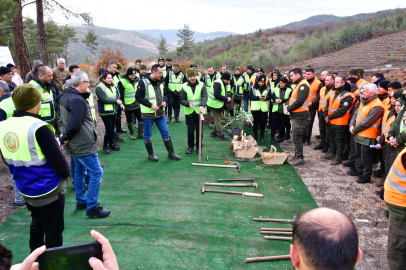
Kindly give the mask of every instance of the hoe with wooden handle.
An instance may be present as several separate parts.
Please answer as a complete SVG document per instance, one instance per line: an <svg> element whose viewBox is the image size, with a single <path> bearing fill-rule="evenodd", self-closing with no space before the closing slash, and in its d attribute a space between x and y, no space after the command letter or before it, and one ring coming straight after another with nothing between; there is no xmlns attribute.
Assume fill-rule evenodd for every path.
<svg viewBox="0 0 406 270"><path fill-rule="evenodd" d="M204 185L202 188L202 194L204 194L206 192L218 193L233 194L245 196L256 197L263 197L263 194L256 193L244 192L235 192L231 191L215 190L209 190L204 188Z"/></svg>
<svg viewBox="0 0 406 270"><path fill-rule="evenodd" d="M234 168L238 169L239 173L241 170L241 166L237 164L238 165L225 165L209 164L193 163L191 163L192 165L197 166L215 167L226 168Z"/></svg>
<svg viewBox="0 0 406 270"><path fill-rule="evenodd" d="M218 183L205 183L205 186L221 186L238 187L255 187L257 191L258 189L258 183L254 183L240 184L234 184Z"/></svg>

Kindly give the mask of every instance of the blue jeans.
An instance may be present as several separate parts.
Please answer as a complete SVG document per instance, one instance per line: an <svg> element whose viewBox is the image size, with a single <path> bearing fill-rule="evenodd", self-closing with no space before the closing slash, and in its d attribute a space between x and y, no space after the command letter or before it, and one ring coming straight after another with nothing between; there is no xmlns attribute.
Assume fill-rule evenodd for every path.
<svg viewBox="0 0 406 270"><path fill-rule="evenodd" d="M13 189L15 194L15 198L14 202L17 203L24 203L25 201L23 197L19 191L16 185L14 178L14 176L12 176L11 182L12 180Z"/></svg>
<svg viewBox="0 0 406 270"><path fill-rule="evenodd" d="M142 119L144 127L144 135L143 139L145 140L149 140L151 138L152 134L152 128L154 123L155 123L159 130L163 139L164 138L170 137L170 136L166 121L166 117L159 117L161 118L149 119Z"/></svg>
<svg viewBox="0 0 406 270"><path fill-rule="evenodd" d="M75 168L74 176L73 178L75 179L74 183L76 195L76 202L79 204L87 204L87 209L91 209L97 206L98 202L99 190L103 175L103 171L100 165L98 158L98 154L97 153L88 156L80 157L71 157ZM89 180L88 191L86 195L85 182L85 169L87 169L90 177Z"/></svg>
<svg viewBox="0 0 406 270"><path fill-rule="evenodd" d="M248 112L248 100L249 102L248 97L248 92L244 92L243 94L244 106L244 111L247 112Z"/></svg>
<svg viewBox="0 0 406 270"><path fill-rule="evenodd" d="M72 160L72 156L71 158L71 164L70 169L72 180L72 184L74 187L74 179L75 169L75 165L73 161ZM85 168L84 167L85 183L86 184L90 183L89 182L90 176L89 171Z"/></svg>

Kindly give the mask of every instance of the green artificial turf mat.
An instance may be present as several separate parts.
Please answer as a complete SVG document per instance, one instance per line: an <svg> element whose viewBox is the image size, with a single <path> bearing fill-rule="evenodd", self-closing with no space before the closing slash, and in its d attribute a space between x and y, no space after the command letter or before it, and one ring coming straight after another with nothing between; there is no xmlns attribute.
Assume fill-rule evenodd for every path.
<svg viewBox="0 0 406 270"><path fill-rule="evenodd" d="M89 233L91 229L97 230L109 239L116 254L121 269L293 269L290 260L268 262L244 263L245 258L262 256L285 255L289 254L290 242L265 240L260 233L260 227L291 227L291 224L258 222L253 222L251 218L260 217L291 219L299 210L318 207L299 176L289 164L273 166L264 166L261 160L255 162L241 162L241 173L236 169L191 166L191 162L198 162L198 157L195 152L189 155L183 153L187 147L187 128L183 116L182 123L172 123L168 125L176 153L182 157L181 162L168 159L166 150L158 129L153 127L152 143L156 154L161 160L155 163L147 159L147 152L141 138L131 142L128 133L121 135L125 140L121 145L121 151L106 155L99 151L100 162L104 165L104 174L100 190L99 201L103 207L112 211L109 217L102 219L90 219L85 216L85 211L75 211L75 194L70 182L66 192L64 246L93 240ZM13 263L21 262L28 254L29 225L31 220L30 213L26 208L12 215L0 228L0 243L13 251L14 256ZM259 186L258 192L252 187L205 187L209 189L252 192L262 193L264 198L244 197L237 195L209 193L202 194L201 190L204 182L215 182L222 178L246 178L254 176ZM210 136L211 129L205 125L204 131L202 163L223 164L220 160L206 160L206 154L213 158L234 158L229 142L219 141ZM270 147L269 133L267 133L265 146ZM252 133L252 129L248 129L248 133Z"/></svg>

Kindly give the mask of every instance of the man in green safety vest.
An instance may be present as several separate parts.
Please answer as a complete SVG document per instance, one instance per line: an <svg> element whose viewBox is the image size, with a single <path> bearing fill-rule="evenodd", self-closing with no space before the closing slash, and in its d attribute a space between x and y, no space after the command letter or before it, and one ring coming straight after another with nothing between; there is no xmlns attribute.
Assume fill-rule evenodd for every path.
<svg viewBox="0 0 406 270"><path fill-rule="evenodd" d="M53 127L40 119L39 113L41 109L43 96L33 84L24 84L15 88L12 95L12 99L15 107L12 117L0 123L0 152L2 157L12 174L18 189L22 195L31 214L30 234L29 245L31 252L45 244L49 248L63 246L64 213L66 185L69 174L69 167L56 139Z"/></svg>
<svg viewBox="0 0 406 270"><path fill-rule="evenodd" d="M165 145L168 152L168 158L176 160L181 160L180 156L176 155L174 151L173 146L166 121L164 112L162 108L166 107L166 100L167 98L164 94L164 86L160 81L162 74L162 68L157 64L151 67L151 75L139 81L136 93L136 100L140 103L141 109L141 116L144 126L144 136L143 134L144 143L148 152L148 159L156 162L160 160L154 155L151 138L152 134L152 128L155 123L159 130L163 139Z"/></svg>
<svg viewBox="0 0 406 270"><path fill-rule="evenodd" d="M175 123L181 123L179 118L180 110L180 92L182 88L182 84L187 82L186 74L180 70L179 64L173 64L173 70L169 71L165 79L165 86L168 92L168 115L167 124L171 123L172 119L172 112L174 109Z"/></svg>
<svg viewBox="0 0 406 270"><path fill-rule="evenodd" d="M241 102L243 97L243 87L245 80L243 76L241 74L241 68L236 66L234 74L232 77L233 87L232 93L233 95L234 105L237 107L238 111L241 106Z"/></svg>
<svg viewBox="0 0 406 270"><path fill-rule="evenodd" d="M256 77L256 73L254 73L254 69L252 65L247 65L247 67L246 71L243 75L245 81L244 84L243 88L244 90L243 94L244 106L244 111L247 112L248 112L248 105L249 101L248 97L250 89L252 85L252 78L254 78Z"/></svg>
<svg viewBox="0 0 406 270"><path fill-rule="evenodd" d="M166 61L166 65L162 68L163 72L163 74L162 78L165 79L168 72L173 69L172 63L172 59L171 58L167 58Z"/></svg>
<svg viewBox="0 0 406 270"><path fill-rule="evenodd" d="M197 65L195 64L191 64L190 67L191 68L195 70L197 75L197 80L203 82L204 82L204 79L202 75L198 70L197 72Z"/></svg>
<svg viewBox="0 0 406 270"><path fill-rule="evenodd" d="M224 135L222 129L221 125L221 121L224 110L225 104L231 102L231 98L226 96L226 85L230 82L231 78L231 74L225 71L221 78L217 79L214 83L212 88L208 92L208 98L207 105L209 108L214 119L214 124L213 129L210 135L212 137L217 137L218 140L228 140L228 137Z"/></svg>
<svg viewBox="0 0 406 270"><path fill-rule="evenodd" d="M200 117L200 113L204 113L207 100L207 92L205 84L197 79L197 75L195 69L192 68L187 71L188 82L182 85L181 96L181 103L185 108L186 123L188 130L188 147L186 150L186 154L192 153L195 144L196 146L196 153L198 154L201 149L199 149L199 143L202 138L199 137L200 128L201 124ZM196 145L194 140L195 136L194 133L196 130Z"/></svg>

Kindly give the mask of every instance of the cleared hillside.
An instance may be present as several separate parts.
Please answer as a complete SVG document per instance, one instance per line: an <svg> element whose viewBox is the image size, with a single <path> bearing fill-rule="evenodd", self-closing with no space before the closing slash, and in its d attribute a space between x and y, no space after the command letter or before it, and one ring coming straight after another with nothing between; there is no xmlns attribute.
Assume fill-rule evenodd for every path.
<svg viewBox="0 0 406 270"><path fill-rule="evenodd" d="M354 45L348 48L329 54L283 67L283 70L287 70L294 67L302 67L311 66L319 70L344 71L353 66L359 66L365 69L383 69L386 65L390 64L394 67L401 67L406 65L406 31L402 31L394 34L387 35Z"/></svg>

